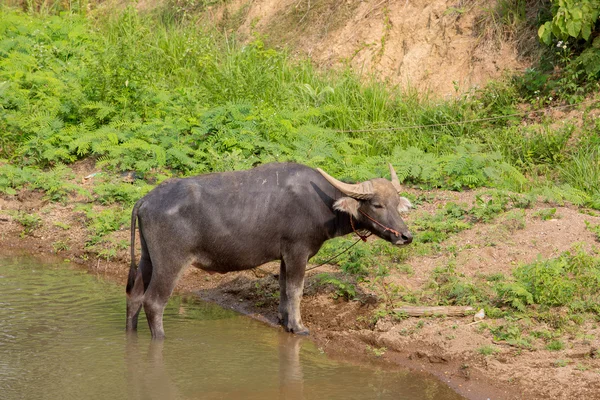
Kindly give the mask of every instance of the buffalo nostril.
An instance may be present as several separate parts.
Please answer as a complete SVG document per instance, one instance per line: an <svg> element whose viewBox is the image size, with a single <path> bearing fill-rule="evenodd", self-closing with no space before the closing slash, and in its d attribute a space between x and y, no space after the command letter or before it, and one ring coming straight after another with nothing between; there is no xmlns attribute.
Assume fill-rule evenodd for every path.
<svg viewBox="0 0 600 400"><path fill-rule="evenodd" d="M411 243L413 239L411 234L409 233L405 234L401 234L401 237L404 241L406 245L407 244Z"/></svg>

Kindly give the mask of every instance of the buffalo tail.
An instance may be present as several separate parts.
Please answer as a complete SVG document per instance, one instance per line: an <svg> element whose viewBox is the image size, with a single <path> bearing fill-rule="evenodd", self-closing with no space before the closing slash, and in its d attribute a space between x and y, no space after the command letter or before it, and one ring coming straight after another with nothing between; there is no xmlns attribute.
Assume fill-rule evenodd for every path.
<svg viewBox="0 0 600 400"><path fill-rule="evenodd" d="M138 214L139 209L143 202L140 199L134 206L132 211L131 224L131 245L130 249L131 255L131 262L130 267L126 289L126 293L129 294L134 286L136 276L137 268L135 257L135 235L136 225Z"/></svg>

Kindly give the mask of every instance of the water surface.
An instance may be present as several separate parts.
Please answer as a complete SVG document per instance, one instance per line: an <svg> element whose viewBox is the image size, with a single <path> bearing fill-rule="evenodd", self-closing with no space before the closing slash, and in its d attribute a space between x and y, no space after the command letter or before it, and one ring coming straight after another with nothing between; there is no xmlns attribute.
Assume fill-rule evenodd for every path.
<svg viewBox="0 0 600 400"><path fill-rule="evenodd" d="M164 322L167 339L163 342L152 342L143 313L140 317L139 334L132 337L125 334L125 301L124 288L64 265L42 265L37 260L18 258L0 259L0 398L5 400L20 399L333 399L421 399L452 400L462 398L438 380L406 371L387 371L371 366L358 366L328 358L308 339L293 336L231 311L189 298L173 296L167 308Z"/></svg>

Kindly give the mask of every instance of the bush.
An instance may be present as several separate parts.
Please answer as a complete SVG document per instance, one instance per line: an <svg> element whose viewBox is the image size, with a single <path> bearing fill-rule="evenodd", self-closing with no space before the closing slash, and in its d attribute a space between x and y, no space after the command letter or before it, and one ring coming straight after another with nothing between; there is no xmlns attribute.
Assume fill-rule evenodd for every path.
<svg viewBox="0 0 600 400"><path fill-rule="evenodd" d="M562 306L577 307L577 311L586 311L595 312L600 302L600 294L597 289L600 285L600 259L579 248L571 252L565 252L556 258L547 260L539 259L532 263L518 267L514 272L516 283L502 283L496 286L495 289L500 299L504 302L519 310L524 311L525 306L531 304L553 307Z"/></svg>

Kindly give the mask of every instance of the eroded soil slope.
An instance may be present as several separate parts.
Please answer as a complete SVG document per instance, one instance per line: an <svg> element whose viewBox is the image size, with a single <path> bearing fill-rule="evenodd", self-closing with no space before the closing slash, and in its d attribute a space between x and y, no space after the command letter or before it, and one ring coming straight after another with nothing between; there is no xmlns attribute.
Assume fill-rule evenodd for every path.
<svg viewBox="0 0 600 400"><path fill-rule="evenodd" d="M214 21L246 38L255 32L265 34L270 44L287 47L300 54L309 56L320 66L335 67L348 63L356 70L366 75L373 74L379 79L386 79L405 88L414 87L421 92L429 90L437 97L455 94L458 86L462 92L475 85L482 85L492 78L498 78L506 71L523 69L528 63L527 59L519 55L515 41L502 34L502 29L492 14L496 2L489 1L409 0L404 1L354 0L341 1L325 0L236 0L223 6L211 8L206 14Z"/></svg>

